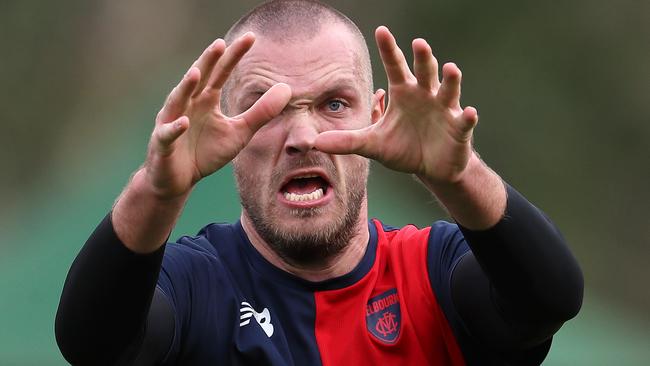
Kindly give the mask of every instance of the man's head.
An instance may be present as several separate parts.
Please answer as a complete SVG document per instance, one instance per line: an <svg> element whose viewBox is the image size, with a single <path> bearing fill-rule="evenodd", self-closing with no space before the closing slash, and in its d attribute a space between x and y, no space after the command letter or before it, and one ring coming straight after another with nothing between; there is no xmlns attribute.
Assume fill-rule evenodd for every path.
<svg viewBox="0 0 650 366"><path fill-rule="evenodd" d="M355 23L342 13L326 4L311 0L273 0L264 3L253 9L233 24L224 37L226 44L230 44L240 36L249 31L253 32L259 37L263 37L279 44L287 44L307 41L313 39L317 34L327 31L328 27L335 25L342 26L347 29L357 44L360 77L366 81L369 91L373 91L373 82L371 64L368 49L363 35ZM226 85L224 95L227 96L227 90L230 85Z"/></svg>
<svg viewBox="0 0 650 366"><path fill-rule="evenodd" d="M363 128L377 120L383 111L383 93L372 94L372 81L367 48L359 30L349 19L328 6L310 1L280 0L260 5L233 26L226 37L227 42L248 31L255 32L256 42L234 70L224 90L222 106L231 116L243 112L274 84L282 82L291 86L292 98L284 111L259 130L233 162L243 208L243 219L251 222L255 230L278 255L293 265L310 266L321 264L339 254L360 230L366 230L366 187L368 172L368 160L356 155L339 156L329 155L316 150L313 144L317 135L326 130Z"/></svg>

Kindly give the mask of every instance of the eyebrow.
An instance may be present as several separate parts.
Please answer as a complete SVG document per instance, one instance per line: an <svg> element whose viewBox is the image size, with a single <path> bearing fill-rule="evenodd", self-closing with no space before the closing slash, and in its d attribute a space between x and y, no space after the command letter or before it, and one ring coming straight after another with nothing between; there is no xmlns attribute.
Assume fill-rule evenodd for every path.
<svg viewBox="0 0 650 366"><path fill-rule="evenodd" d="M323 92L319 92L319 97L323 95L328 96L343 93L350 95L357 95L359 94L356 87L355 82L356 81L349 78L334 78L323 83L325 87ZM262 81L252 82L245 86L244 87L242 93L242 101L251 97L258 97L262 95L271 88L272 84Z"/></svg>
<svg viewBox="0 0 650 366"><path fill-rule="evenodd" d="M343 94L348 97L360 97L358 90L352 85L348 84L338 84L340 85L335 85L325 90L325 91L319 94L327 98L337 95Z"/></svg>

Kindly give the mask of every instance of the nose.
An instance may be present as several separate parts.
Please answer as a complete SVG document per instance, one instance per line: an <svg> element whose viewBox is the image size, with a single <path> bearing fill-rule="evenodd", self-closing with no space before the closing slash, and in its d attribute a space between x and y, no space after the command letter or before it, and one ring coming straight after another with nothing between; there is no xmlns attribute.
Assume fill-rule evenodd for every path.
<svg viewBox="0 0 650 366"><path fill-rule="evenodd" d="M289 113L286 117L287 138L286 136L284 150L289 155L305 154L314 148L314 141L319 133L316 120L315 119L308 110L296 110Z"/></svg>

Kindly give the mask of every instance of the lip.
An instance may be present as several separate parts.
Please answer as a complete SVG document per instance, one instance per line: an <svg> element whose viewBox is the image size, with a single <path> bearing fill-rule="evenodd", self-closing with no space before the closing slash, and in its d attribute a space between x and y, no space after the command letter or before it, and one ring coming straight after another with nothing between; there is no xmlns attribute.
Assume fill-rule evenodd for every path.
<svg viewBox="0 0 650 366"><path fill-rule="evenodd" d="M282 204L291 208L311 208L325 205L333 199L334 193L333 194L334 187L325 171L319 168L303 168L292 172L284 178L277 193L278 201L282 203ZM328 186L323 196L316 200L306 201L290 201L285 198L282 189L288 182L297 177L304 176L307 175L316 175L325 180Z"/></svg>
<svg viewBox="0 0 650 366"><path fill-rule="evenodd" d="M292 172L284 178L280 185L280 189L285 186L288 182L297 177L308 175L317 175L326 181L329 186L333 188L333 186L327 174L323 169L319 168L305 168L297 170Z"/></svg>

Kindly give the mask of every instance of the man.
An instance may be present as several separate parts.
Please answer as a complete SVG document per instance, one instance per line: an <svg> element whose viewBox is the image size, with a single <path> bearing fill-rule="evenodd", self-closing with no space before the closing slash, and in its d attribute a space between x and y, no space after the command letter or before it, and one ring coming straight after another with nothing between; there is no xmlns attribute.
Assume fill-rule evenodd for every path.
<svg viewBox="0 0 650 366"><path fill-rule="evenodd" d="M375 35L389 83L387 108L383 89L374 92L367 48L359 30L349 19L330 7L312 1L278 0L261 5L238 21L223 40L214 41L201 55L170 94L156 119L145 164L135 173L108 216L92 234L70 270L57 315L56 335L63 354L72 364L301 365L324 364L482 365L539 364L548 352L553 333L579 310L582 297L582 274L559 233L544 216L483 163L471 147L472 132L478 120L476 109L459 107L461 72L454 64L444 64L440 82L437 62L425 40L413 40L413 73L388 28L378 27ZM395 230L367 217L366 189L369 157L392 169L416 175L449 212L459 225L441 222L421 230L411 226ZM241 221L232 225L208 225L195 237L183 237L176 243L164 245L195 183L233 161L242 205Z"/></svg>

